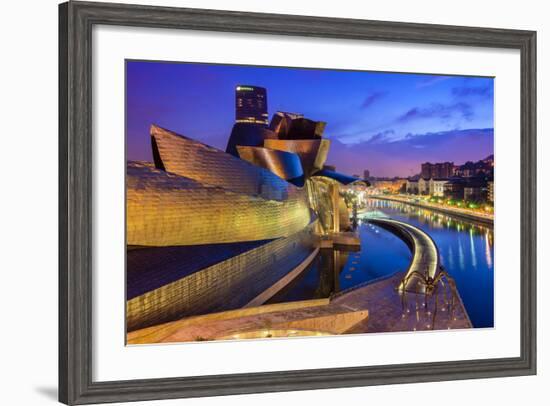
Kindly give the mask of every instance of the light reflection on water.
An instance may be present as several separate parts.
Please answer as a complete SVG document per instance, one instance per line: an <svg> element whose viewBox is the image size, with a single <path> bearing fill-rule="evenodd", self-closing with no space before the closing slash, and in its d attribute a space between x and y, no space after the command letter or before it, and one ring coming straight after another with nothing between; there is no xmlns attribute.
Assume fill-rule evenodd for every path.
<svg viewBox="0 0 550 406"><path fill-rule="evenodd" d="M439 213L402 203L373 199L368 199L366 209L369 215L389 217L407 222L426 231L434 240L439 249L442 263L451 276L455 279L459 291L474 327L493 327L493 301L494 297L493 268L494 249L493 244L493 230L484 225L458 219ZM361 239L361 250L356 252L324 250L310 267L293 283L273 298L270 303L326 297L335 292L400 271L406 270L411 260L411 255L405 244L399 239L384 229L362 222L359 227Z"/></svg>
<svg viewBox="0 0 550 406"><path fill-rule="evenodd" d="M402 203L371 199L367 203L367 210L374 210L379 211L392 218L407 222L424 230L433 238L439 249L442 263L451 276L455 279L458 289L471 319L475 327L493 327L494 313L494 262L493 229L483 224L472 221L460 220L444 214Z"/></svg>

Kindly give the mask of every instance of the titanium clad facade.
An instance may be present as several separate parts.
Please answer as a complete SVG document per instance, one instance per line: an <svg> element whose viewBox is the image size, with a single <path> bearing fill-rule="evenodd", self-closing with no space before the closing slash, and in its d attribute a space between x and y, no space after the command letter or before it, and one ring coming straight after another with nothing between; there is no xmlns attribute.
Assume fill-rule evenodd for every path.
<svg viewBox="0 0 550 406"><path fill-rule="evenodd" d="M131 331L190 316L241 308L251 301L277 290L285 277L295 277L291 272L306 261L319 245L320 235L327 235L349 227L349 212L339 192L339 184L355 182L359 179L332 172L323 172L330 144L322 135L325 123L312 121L294 113L277 113L267 128L267 101L265 93L249 86L238 86L237 91L237 122L234 126L225 152L154 125L149 129L154 163L128 162L126 179L127 269L127 330Z"/></svg>
<svg viewBox="0 0 550 406"><path fill-rule="evenodd" d="M277 112L272 118L270 125L270 129L277 133L277 139L292 139L296 140L309 139L315 139L322 138L326 123L321 121L315 121L305 118L302 114L282 112Z"/></svg>
<svg viewBox="0 0 550 406"><path fill-rule="evenodd" d="M292 180L301 178L301 182L300 186L303 186L303 175L304 175L300 159L296 154L283 151L268 149L269 148L244 146L239 145L237 148L240 158L260 167L267 169L280 177L295 184L297 183Z"/></svg>
<svg viewBox="0 0 550 406"><path fill-rule="evenodd" d="M127 301L127 330L129 331L189 316L240 308L270 287L307 258L315 248L318 240L314 233L315 221L295 234L269 242L256 248L204 269Z"/></svg>
<svg viewBox="0 0 550 406"><path fill-rule="evenodd" d="M302 167L305 175L309 176L322 169L326 160L330 145L330 141L326 139L314 139L292 140L268 139L264 141L264 146L271 149L295 153L299 156L302 163Z"/></svg>
<svg viewBox="0 0 550 406"><path fill-rule="evenodd" d="M338 199L339 224L339 231L345 231L350 229L351 225L350 218L350 214L344 199L342 196L339 196Z"/></svg>
<svg viewBox="0 0 550 406"><path fill-rule="evenodd" d="M325 235L335 230L334 208L333 205L332 192L335 182L328 178L316 177L306 180L306 186L308 190L309 204L318 219L317 233Z"/></svg>
<svg viewBox="0 0 550 406"><path fill-rule="evenodd" d="M222 151L154 125L151 128L151 135L154 141L153 148L156 144L159 162L154 164L159 169L191 179L205 185L219 186L234 192L255 196L260 196L265 199L282 201L299 192L299 189L273 173Z"/></svg>
<svg viewBox="0 0 550 406"><path fill-rule="evenodd" d="M224 243L270 239L289 236L303 229L310 223L311 217L305 189L296 189L285 201L268 200L258 196L251 196L230 191L219 186L205 185L194 180L156 169L149 165L130 161L127 167L127 245L152 246L189 245Z"/></svg>
<svg viewBox="0 0 550 406"><path fill-rule="evenodd" d="M312 139L321 138L323 134L326 124L325 122L317 121L310 120L305 118L298 118L293 120L286 134L279 135L279 138L284 139Z"/></svg>

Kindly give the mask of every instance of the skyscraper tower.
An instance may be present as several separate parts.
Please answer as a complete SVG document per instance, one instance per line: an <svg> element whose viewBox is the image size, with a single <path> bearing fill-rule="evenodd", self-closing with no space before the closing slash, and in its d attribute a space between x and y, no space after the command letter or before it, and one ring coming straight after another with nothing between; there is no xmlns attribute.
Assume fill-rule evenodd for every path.
<svg viewBox="0 0 550 406"><path fill-rule="evenodd" d="M243 85L238 85L236 88L236 123L248 123L266 125L268 124L267 99L266 89L262 87Z"/></svg>

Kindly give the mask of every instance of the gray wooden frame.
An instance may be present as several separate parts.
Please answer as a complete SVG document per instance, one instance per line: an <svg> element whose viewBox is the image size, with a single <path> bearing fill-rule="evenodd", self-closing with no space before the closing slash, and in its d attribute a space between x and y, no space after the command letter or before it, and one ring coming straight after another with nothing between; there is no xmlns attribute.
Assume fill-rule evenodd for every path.
<svg viewBox="0 0 550 406"><path fill-rule="evenodd" d="M434 381L536 374L536 32L529 31L387 22L191 9L140 6L102 3L70 2L59 5L59 401L69 404L77 404L207 396ZM317 37L519 49L521 56L521 356L513 358L326 369L124 381L94 382L92 378L91 302L92 282L92 153L91 98L92 28L94 24L304 36Z"/></svg>

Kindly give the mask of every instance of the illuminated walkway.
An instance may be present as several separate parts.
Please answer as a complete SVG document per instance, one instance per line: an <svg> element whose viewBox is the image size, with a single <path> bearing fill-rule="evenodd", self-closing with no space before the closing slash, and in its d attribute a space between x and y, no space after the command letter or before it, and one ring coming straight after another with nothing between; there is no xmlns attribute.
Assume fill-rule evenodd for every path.
<svg viewBox="0 0 550 406"><path fill-rule="evenodd" d="M396 289L405 274L400 272L388 277L350 290L339 296L332 299L331 304L347 308L351 311L358 309L368 309L368 319L358 323L348 330L345 334L415 331L430 330L465 329L473 328L457 289L452 290L454 306L448 308L440 301L436 313L433 297L429 302L427 308L423 307L424 299L423 294L417 295L413 293L408 293L408 299L403 307L402 296Z"/></svg>
<svg viewBox="0 0 550 406"><path fill-rule="evenodd" d="M396 235L406 243L413 254L413 258L406 272L400 272L373 282L369 282L338 293L332 297L331 303L352 309L368 309L369 315L368 320L361 322L349 329L346 333L413 331L422 330L463 329L472 328L471 322L458 292L455 288L450 290L446 303L453 303L452 307L446 305L442 294L436 294L426 299L422 290L416 290L417 278L410 278L405 294L398 288L404 279L413 272L417 271L423 274L427 273L432 278L436 275L440 262L439 255L437 247L429 235L420 229L404 222L385 218L368 219L370 223L382 227ZM403 301L403 294L407 295L407 300Z"/></svg>
<svg viewBox="0 0 550 406"><path fill-rule="evenodd" d="M382 227L398 236L407 244L413 255L413 259L406 273L406 277L415 271L423 274L427 274L434 279L440 264L439 253L436 245L429 235L420 229L407 223L391 219L383 218L371 219L368 221L375 225ZM405 289L409 291L416 289L411 289L411 285L417 282L411 277Z"/></svg>
<svg viewBox="0 0 550 406"><path fill-rule="evenodd" d="M446 214L467 220L480 222L493 227L494 219L494 215L490 213L477 212L469 209L453 207L421 201L416 200L412 198L398 195L370 195L369 198L390 201L407 204L413 206L429 210Z"/></svg>

